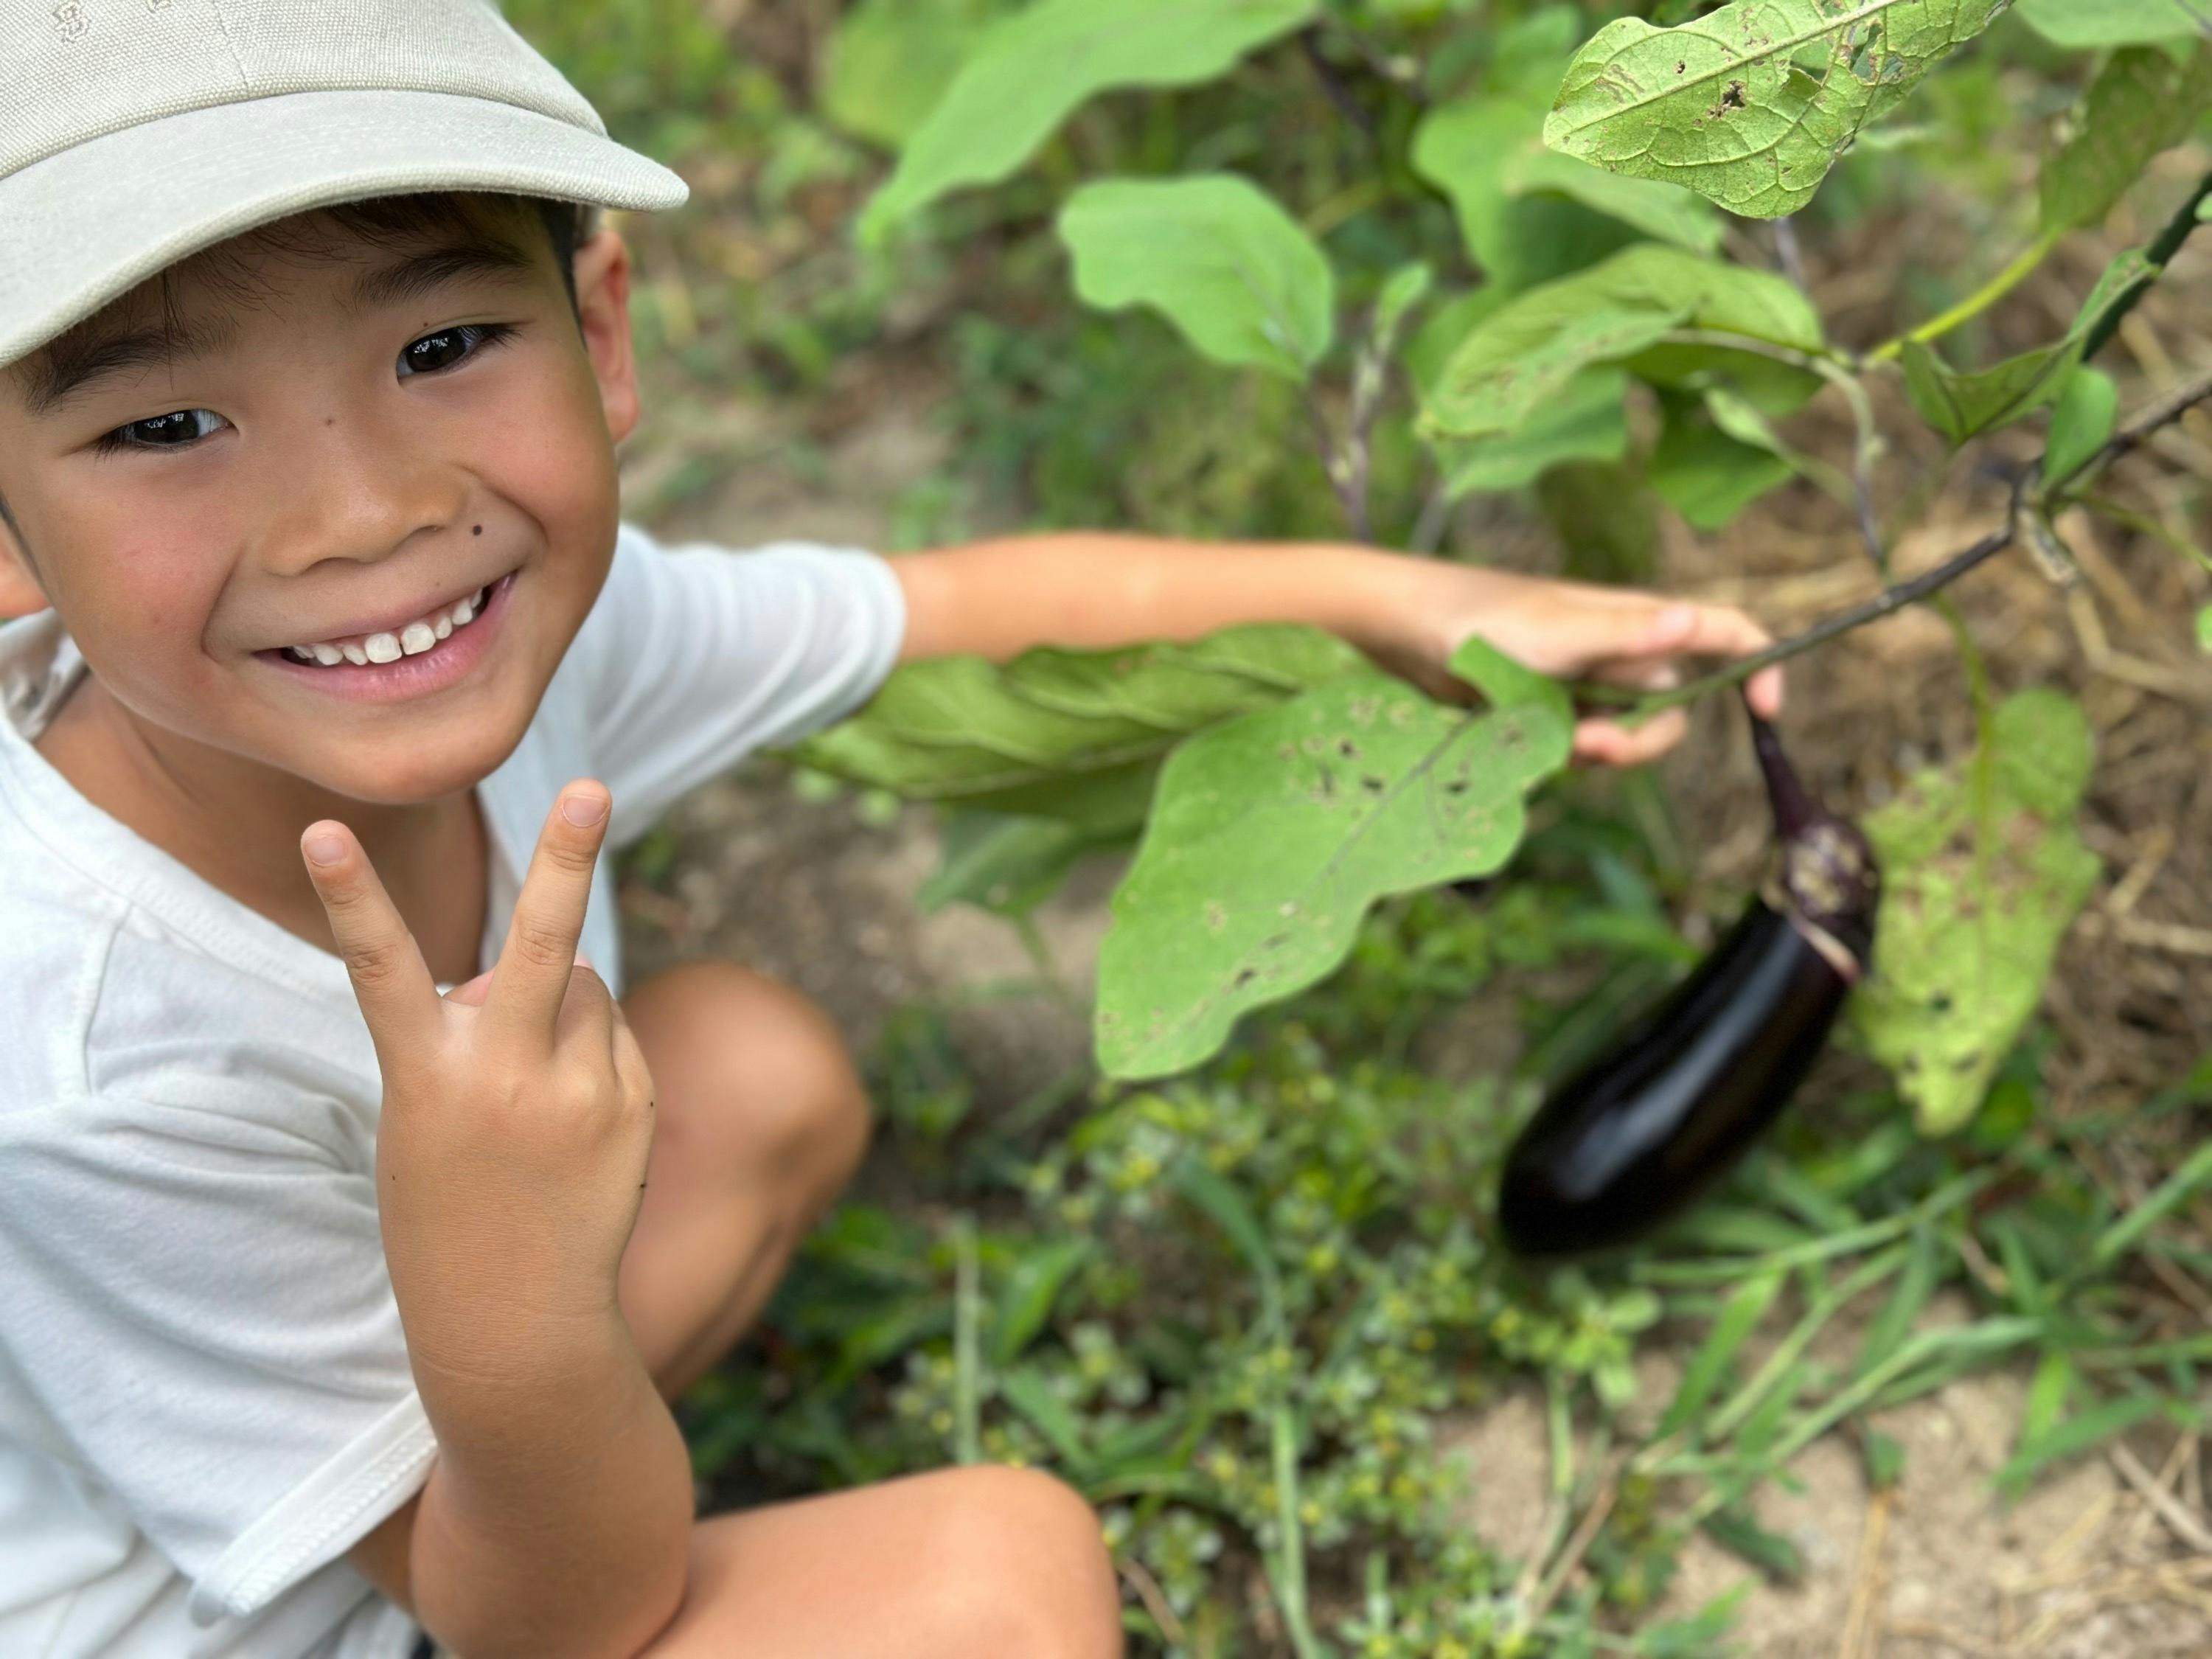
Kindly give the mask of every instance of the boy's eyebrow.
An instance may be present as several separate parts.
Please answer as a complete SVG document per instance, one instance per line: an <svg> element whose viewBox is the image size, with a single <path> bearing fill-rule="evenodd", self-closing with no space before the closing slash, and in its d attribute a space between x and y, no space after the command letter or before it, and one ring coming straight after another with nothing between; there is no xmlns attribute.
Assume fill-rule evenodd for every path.
<svg viewBox="0 0 2212 1659"><path fill-rule="evenodd" d="M33 417L50 417L118 374L212 355L235 338L238 325L234 316L178 319L168 328L150 323L78 336L65 334L23 366L25 404ZM535 271L535 263L526 252L501 242L482 241L434 248L363 271L356 277L345 305L349 312L395 307L458 281L473 279L520 283Z"/></svg>

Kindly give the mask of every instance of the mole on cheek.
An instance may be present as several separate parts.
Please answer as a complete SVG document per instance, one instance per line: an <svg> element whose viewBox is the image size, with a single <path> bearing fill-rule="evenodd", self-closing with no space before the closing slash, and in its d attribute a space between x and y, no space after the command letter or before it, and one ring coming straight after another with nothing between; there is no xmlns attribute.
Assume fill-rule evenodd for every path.
<svg viewBox="0 0 2212 1659"><path fill-rule="evenodd" d="M480 524L472 527L472 534L479 536L483 533L483 527Z"/></svg>

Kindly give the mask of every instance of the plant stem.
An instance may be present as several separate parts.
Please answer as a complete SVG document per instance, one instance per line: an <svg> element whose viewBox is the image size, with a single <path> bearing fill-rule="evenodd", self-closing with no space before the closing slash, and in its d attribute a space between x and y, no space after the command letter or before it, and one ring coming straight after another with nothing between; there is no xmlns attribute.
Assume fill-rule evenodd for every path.
<svg viewBox="0 0 2212 1659"><path fill-rule="evenodd" d="M2045 232L1979 289L1935 319L1878 346L1867 355L1869 362L1888 362L1900 356L1906 342L1925 343L1948 333L1988 309L2033 272L2051 252L2063 232Z"/></svg>
<svg viewBox="0 0 2212 1659"><path fill-rule="evenodd" d="M1887 580L1890 574L1889 560L1874 502L1873 468L1882 450L1882 437L1874 418L1870 400L1858 377L1839 365L1825 359L1814 359L1814 368L1840 392L1850 404L1856 428L1852 476L1853 495L1860 534L1878 571Z"/></svg>
<svg viewBox="0 0 2212 1659"><path fill-rule="evenodd" d="M2148 264L2161 268L2168 264L2197 225L2199 208L2212 194L2212 173L2208 173L2182 204L2144 252ZM2099 319L2085 339L2080 362L2088 362L2113 337L2120 322L2152 285L2148 283L2140 284Z"/></svg>
<svg viewBox="0 0 2212 1659"><path fill-rule="evenodd" d="M1622 721L1632 726L1670 708L1686 705L1711 693L1737 685L1763 669L1794 657L1934 594L2013 544L2015 534L2008 516L2006 527L1992 532L1944 563L1909 581L1889 587L1875 598L1821 621L1802 634L1734 662L1723 669L1667 690L1640 696L1616 693L1603 685L1578 685L1577 694L1592 702L1619 702L1628 705Z"/></svg>

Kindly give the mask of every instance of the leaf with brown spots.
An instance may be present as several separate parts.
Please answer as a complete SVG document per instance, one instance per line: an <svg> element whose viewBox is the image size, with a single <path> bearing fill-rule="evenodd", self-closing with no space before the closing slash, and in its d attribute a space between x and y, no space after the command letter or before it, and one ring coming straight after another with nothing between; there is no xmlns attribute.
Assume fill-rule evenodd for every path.
<svg viewBox="0 0 2212 1659"><path fill-rule="evenodd" d="M1668 30L1626 16L1602 27L1572 59L1543 131L1548 146L1626 176L1682 185L1737 214L1768 219L1796 211L1809 200L1833 163L1866 125L1893 109L1933 65L1993 22L2010 0L1736 0L1702 17Z"/></svg>
<svg viewBox="0 0 2212 1659"><path fill-rule="evenodd" d="M1920 773L1899 798L1865 818L1863 828L1885 864L1886 888L1877 926L1875 972L1855 995L1851 1016L1875 1056L1892 1069L1924 1133L1949 1133L1973 1118L1998 1068L2039 1006L2060 942L2100 876L2101 864L2083 842L2073 821L2093 764L2093 736L2078 704L2056 690L2019 693L1999 708L1990 768L1990 811L1985 827L1977 825L1971 762Z"/></svg>
<svg viewBox="0 0 2212 1659"><path fill-rule="evenodd" d="M1478 714L1433 702L1404 682L1373 671L1346 675L1267 712L1246 715L1185 741L1165 763L1138 857L1113 901L1114 922L1101 951L1095 1039L1101 1067L1116 1077L1152 1077L1194 1066L1220 1048L1241 1014L1310 986L1339 965L1370 905L1389 894L1487 873L1504 864L1524 834L1524 794L1566 763L1574 717L1564 690L1477 641L1454 656L1453 670L1482 690L1490 708Z"/></svg>

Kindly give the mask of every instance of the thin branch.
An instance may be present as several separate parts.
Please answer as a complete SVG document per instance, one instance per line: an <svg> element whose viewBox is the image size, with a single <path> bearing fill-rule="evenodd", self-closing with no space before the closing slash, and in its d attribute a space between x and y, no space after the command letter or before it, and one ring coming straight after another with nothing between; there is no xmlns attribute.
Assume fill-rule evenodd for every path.
<svg viewBox="0 0 2212 1659"><path fill-rule="evenodd" d="M1377 135L1374 115L1355 99L1334 64L1330 62L1321 49L1322 27L1316 23L1300 31L1297 39L1305 57L1330 103L1371 140Z"/></svg>
<svg viewBox="0 0 2212 1659"><path fill-rule="evenodd" d="M1893 586L1872 599L1825 619L1802 633L1753 655L1736 659L1723 669L1673 689L1637 696L1618 693L1618 699L1630 703L1624 720L1633 726L1668 708L1686 704L1711 693L1737 685L1763 669L1794 657L1936 593L2014 543L2017 512L2008 512L2005 525L1942 564L1906 582ZM1600 702L1617 700L1611 687L1577 686L1577 695ZM2027 475L2014 485L2015 507Z"/></svg>
<svg viewBox="0 0 2212 1659"><path fill-rule="evenodd" d="M1791 216L1786 215L1773 221L1771 225L1778 266L1787 280L1802 291L1808 289L1808 284L1799 239Z"/></svg>
<svg viewBox="0 0 2212 1659"><path fill-rule="evenodd" d="M1873 466L1883 451L1883 441L1873 415L1870 399L1856 377L1825 360L1815 359L1816 371L1843 393L1850 405L1856 430L1853 454L1852 482L1856 518L1861 537L1879 573L1887 580L1889 574L1889 559L1874 500Z"/></svg>
<svg viewBox="0 0 2212 1659"><path fill-rule="evenodd" d="M1657 714L1741 684L1756 673L1936 594L1983 563L2017 544L2029 491L2039 488L2040 460L2016 475L2003 525L1945 562L1909 581L1890 586L1871 599L1820 621L1804 632L1679 687L1641 696L1598 684L1577 687L1584 701L1626 707L1623 722L1633 726ZM2212 374L2208 374L2162 398L2116 434L2103 447L2051 486L2043 497L2047 506L2057 490L2075 483L2092 483L2106 468L2191 408L2212 399ZM2207 179L2204 193L2212 193L2212 178Z"/></svg>

